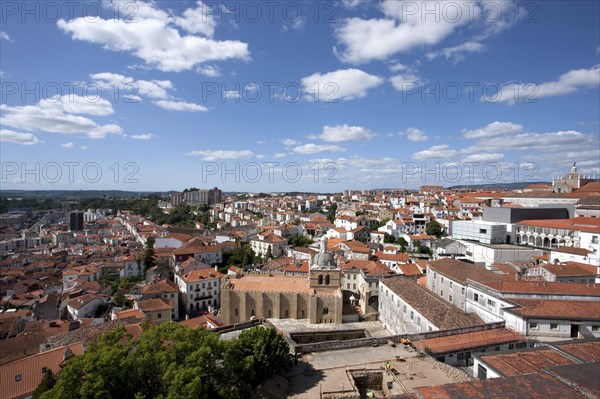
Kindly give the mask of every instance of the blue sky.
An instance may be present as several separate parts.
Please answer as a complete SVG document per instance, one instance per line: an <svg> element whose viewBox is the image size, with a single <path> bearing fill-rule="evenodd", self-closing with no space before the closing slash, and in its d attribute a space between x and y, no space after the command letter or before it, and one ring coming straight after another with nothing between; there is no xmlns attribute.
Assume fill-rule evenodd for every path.
<svg viewBox="0 0 600 399"><path fill-rule="evenodd" d="M348 188L417 187L422 183L449 185L461 183L547 181L567 171L575 160L581 172L600 175L600 21L600 3L593 1L512 2L508 1L347 1L307 2L198 2L194 1L124 2L2 2L0 39L2 188L7 189L72 189L181 190L186 187L218 186L227 191L300 191L333 192Z"/></svg>

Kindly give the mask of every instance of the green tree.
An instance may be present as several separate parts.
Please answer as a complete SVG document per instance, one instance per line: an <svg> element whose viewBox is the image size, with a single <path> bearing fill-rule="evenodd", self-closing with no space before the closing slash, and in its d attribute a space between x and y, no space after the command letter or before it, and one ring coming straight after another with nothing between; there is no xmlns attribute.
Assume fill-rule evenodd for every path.
<svg viewBox="0 0 600 399"><path fill-rule="evenodd" d="M393 235L391 235L387 233L385 233L384 238L384 243L395 243L396 241L396 240Z"/></svg>
<svg viewBox="0 0 600 399"><path fill-rule="evenodd" d="M335 203L333 203L329 208L328 210L327 217L328 220L333 223L334 219L335 220L337 209L337 204Z"/></svg>
<svg viewBox="0 0 600 399"><path fill-rule="evenodd" d="M442 236L443 226L438 222L434 220L432 220L426 224L426 234L432 236L439 238Z"/></svg>
<svg viewBox="0 0 600 399"><path fill-rule="evenodd" d="M289 364L289 346L283 337L276 332L276 330L260 326L243 331L236 342L238 354L243 359L251 357L253 366L256 374L250 379L253 385L256 385L265 379L275 374L282 372Z"/></svg>
<svg viewBox="0 0 600 399"><path fill-rule="evenodd" d="M254 328L242 332L239 338L226 341L219 339L218 335L202 329L192 329L176 323L163 323L155 327L145 326L140 338L134 340L122 327L102 335L96 344L91 344L85 353L70 360L58 376L56 384L42 395L42 399L75 398L89 399L104 398L147 398L175 399L214 398L250 398L254 396L254 388L268 377L283 370L288 363L289 345L274 329Z"/></svg>
<svg viewBox="0 0 600 399"><path fill-rule="evenodd" d="M267 253L265 255L265 260L268 261L272 259L273 258L272 249L271 251L271 246L269 246L267 250Z"/></svg>
<svg viewBox="0 0 600 399"><path fill-rule="evenodd" d="M154 237L148 237L146 241L145 249L143 258L144 270L145 271L151 267L154 266L155 262L155 256L154 247L155 241Z"/></svg>
<svg viewBox="0 0 600 399"><path fill-rule="evenodd" d="M405 238L401 237L399 237L397 241L397 244L401 245L403 247L407 247L408 245L408 243Z"/></svg>
<svg viewBox="0 0 600 399"><path fill-rule="evenodd" d="M47 369L44 373L43 377L40 383L32 395L32 399L37 399L41 398L42 394L52 389L56 383L56 378L51 370Z"/></svg>

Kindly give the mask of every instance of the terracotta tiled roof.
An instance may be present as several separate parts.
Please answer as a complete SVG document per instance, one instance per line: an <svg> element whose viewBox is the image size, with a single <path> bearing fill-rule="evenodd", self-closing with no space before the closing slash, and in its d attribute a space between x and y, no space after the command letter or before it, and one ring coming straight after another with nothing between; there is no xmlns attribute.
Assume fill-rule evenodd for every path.
<svg viewBox="0 0 600 399"><path fill-rule="evenodd" d="M558 380L547 374L535 373L536 374L521 375L505 378L496 378L467 382L434 386L415 388L419 395L423 399L489 399L493 398L516 399L538 399L559 398L582 399L585 397Z"/></svg>
<svg viewBox="0 0 600 399"><path fill-rule="evenodd" d="M584 277L586 276L594 278L597 274L597 267L595 266L583 264L576 262L563 262L565 263L553 264L547 264L542 267L555 276L568 277L572 276L575 277Z"/></svg>
<svg viewBox="0 0 600 399"><path fill-rule="evenodd" d="M558 219L536 220L524 220L517 223L519 225L533 226L537 227L556 228L595 233L600 233L600 218L584 217L577 217L570 219Z"/></svg>
<svg viewBox="0 0 600 399"><path fill-rule="evenodd" d="M239 278L231 279L230 281L235 291L281 292L298 292L296 293L310 292L311 290L308 283L308 279L304 277L274 276L265 276L245 275Z"/></svg>
<svg viewBox="0 0 600 399"><path fill-rule="evenodd" d="M542 348L534 350L491 355L484 355L479 358L486 363L503 376L512 376L520 374L525 374L538 372L545 368L560 365L575 364L576 362L568 357L551 348L542 347Z"/></svg>
<svg viewBox="0 0 600 399"><path fill-rule="evenodd" d="M595 362L600 361L600 340L593 341L583 342L577 343L573 343L555 344L556 347L570 355L574 356L584 362Z"/></svg>
<svg viewBox="0 0 600 399"><path fill-rule="evenodd" d="M501 281L511 277L505 275L492 272L484 267L454 259L441 259L439 260L427 262L431 270L442 274L448 278L462 284L466 284L468 279L479 281Z"/></svg>
<svg viewBox="0 0 600 399"><path fill-rule="evenodd" d="M471 332L442 337L431 338L419 341L414 341L413 344L418 348L422 350L428 348L432 353L437 354L445 353L449 352L479 348L524 340L525 339L522 335L504 328L499 329Z"/></svg>
<svg viewBox="0 0 600 399"><path fill-rule="evenodd" d="M552 252L556 252L565 253L583 256L587 256L591 251L588 250L583 248L569 247L560 247L552 249Z"/></svg>
<svg viewBox="0 0 600 399"><path fill-rule="evenodd" d="M200 280L209 279L221 278L225 276L223 273L218 272L211 268L212 269L206 269L194 270L187 273L181 276L182 280L188 283L195 282Z"/></svg>
<svg viewBox="0 0 600 399"><path fill-rule="evenodd" d="M50 369L55 375L59 370L59 365L63 360L67 347L61 347L41 353L0 366L0 396L3 398L19 398L32 393L37 387L42 380L44 368ZM84 351L83 346L80 342L69 346L68 348L73 355L81 355Z"/></svg>
<svg viewBox="0 0 600 399"><path fill-rule="evenodd" d="M171 305L164 300L160 298L154 298L140 301L136 302L138 307L142 312L151 312L165 310L171 310Z"/></svg>
<svg viewBox="0 0 600 399"><path fill-rule="evenodd" d="M178 292L178 288L176 284L169 280L162 280L155 283L146 286L142 288L141 292L144 294L159 293L174 293Z"/></svg>
<svg viewBox="0 0 600 399"><path fill-rule="evenodd" d="M503 293L512 294L510 293L529 294L556 295L576 295L600 297L600 284L565 283L563 282L540 282L518 281L496 281L494 282L489 281L480 283L486 286Z"/></svg>
<svg viewBox="0 0 600 399"><path fill-rule="evenodd" d="M445 330L485 324L475 313L466 313L447 302L412 280L405 277L394 277L380 280L380 287L387 287L433 324L441 330Z"/></svg>
<svg viewBox="0 0 600 399"><path fill-rule="evenodd" d="M504 308L504 311L528 318L567 319L572 320L600 320L600 302L596 301L574 301L562 300L540 299L506 298L512 302L518 304L518 307L512 308Z"/></svg>

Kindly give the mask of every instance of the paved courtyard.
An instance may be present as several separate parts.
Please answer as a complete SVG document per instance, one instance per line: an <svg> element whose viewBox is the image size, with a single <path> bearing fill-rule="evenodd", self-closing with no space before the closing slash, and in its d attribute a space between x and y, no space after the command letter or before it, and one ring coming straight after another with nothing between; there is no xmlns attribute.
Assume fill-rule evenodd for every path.
<svg viewBox="0 0 600 399"><path fill-rule="evenodd" d="M388 361L396 371L395 375L384 372L384 384L391 380L393 388L390 394L398 394L411 392L414 387L437 385L460 381L468 378L458 370L437 362L427 357L421 357L411 348L399 345L394 348L388 345L383 345L378 347L369 347L349 349L341 351L333 351L312 353L302 356L297 365L283 375L274 378L265 383L264 388L274 397L300 399L316 399L330 392L350 391L354 385L348 371L363 370L382 371ZM397 357L403 360L398 362Z"/></svg>

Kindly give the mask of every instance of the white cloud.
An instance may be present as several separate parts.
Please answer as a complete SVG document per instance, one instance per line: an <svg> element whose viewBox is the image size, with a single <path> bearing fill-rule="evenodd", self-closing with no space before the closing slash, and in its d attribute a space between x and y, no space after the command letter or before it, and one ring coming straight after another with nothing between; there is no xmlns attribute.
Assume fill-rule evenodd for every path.
<svg viewBox="0 0 600 399"><path fill-rule="evenodd" d="M466 163L469 162L497 162L501 161L504 157L504 155L500 153L482 153L480 154L473 154L462 158L462 161Z"/></svg>
<svg viewBox="0 0 600 399"><path fill-rule="evenodd" d="M0 31L0 40L5 40L9 42L12 42L12 40L9 35L5 32L4 31Z"/></svg>
<svg viewBox="0 0 600 399"><path fill-rule="evenodd" d="M238 150L240 151L232 150L204 150L200 151L191 151L185 155L192 156L197 156L202 158L203 160L210 161L226 159L245 159L250 158L254 156L253 152L249 150Z"/></svg>
<svg viewBox="0 0 600 399"><path fill-rule="evenodd" d="M325 125L321 134L316 137L324 141L331 142L358 141L368 141L374 137L376 134L363 127L357 126L350 126L346 124L341 125L331 126Z"/></svg>
<svg viewBox="0 0 600 399"><path fill-rule="evenodd" d="M426 56L428 60L432 60L440 56L443 56L447 59L453 58L456 61L460 61L464 59L464 53L478 53L485 52L487 49L485 45L479 42L469 41L456 46L443 48L441 50L428 53Z"/></svg>
<svg viewBox="0 0 600 399"><path fill-rule="evenodd" d="M407 52L417 47L437 44L450 35L457 29L469 22L479 17L480 9L478 5L471 3L448 1L437 1L431 4L436 8L432 14L428 12L424 2L402 2L394 0L384 0L380 7L386 18L364 19L354 17L342 20L340 25L335 32L335 36L342 49L335 48L334 51L338 58L344 62L356 64L368 62L372 60L384 60L398 53ZM407 8L411 7L414 12Z"/></svg>
<svg viewBox="0 0 600 399"><path fill-rule="evenodd" d="M23 145L33 145L38 143L39 139L34 135L30 133L21 133L10 130L4 129L0 129L0 141L13 143Z"/></svg>
<svg viewBox="0 0 600 399"><path fill-rule="evenodd" d="M217 77L221 76L221 72L220 70L217 66L213 65L201 65L196 68L196 72L208 77Z"/></svg>
<svg viewBox="0 0 600 399"><path fill-rule="evenodd" d="M154 104L166 110L173 111L201 112L205 112L209 110L204 106L198 104L181 101L161 100L157 100L159 101L154 101Z"/></svg>
<svg viewBox="0 0 600 399"><path fill-rule="evenodd" d="M349 9L354 9L358 7L362 3L366 1L364 0L342 0L342 2L341 3L344 8Z"/></svg>
<svg viewBox="0 0 600 399"><path fill-rule="evenodd" d="M307 98L317 101L323 101L350 100L367 96L367 91L382 84L384 79L378 76L371 75L359 69L345 69L323 74L317 73L301 79L302 86Z"/></svg>
<svg viewBox="0 0 600 399"><path fill-rule="evenodd" d="M404 132L399 132L399 135L404 136L406 136L409 141L415 142L426 141L429 137L425 135L425 132L417 128L410 127Z"/></svg>
<svg viewBox="0 0 600 399"><path fill-rule="evenodd" d="M293 146L301 143L299 141L294 139L289 138L287 139L281 140L282 144L289 147L289 146Z"/></svg>
<svg viewBox="0 0 600 399"><path fill-rule="evenodd" d="M201 34L208 37L213 37L217 23L214 15L210 8L201 1L197 1L197 8L193 9L187 9L183 12L182 17L175 17L174 20L177 25L183 28L188 32L194 34Z"/></svg>
<svg viewBox="0 0 600 399"><path fill-rule="evenodd" d="M172 96L167 92L174 89L172 82L168 80L138 80L118 74L110 73L101 73L91 74L90 77L103 89L114 91L118 86L118 93L124 97L131 96L135 96L138 94L155 99L168 99Z"/></svg>
<svg viewBox="0 0 600 399"><path fill-rule="evenodd" d="M107 50L130 53L145 61L147 65L163 71L179 72L192 69L196 66L206 62L234 59L249 60L250 54L247 43L235 40L216 41L210 38L193 35L181 35L176 25L194 33L212 34L210 18L205 19L205 23L196 24L199 15L197 9L183 11L183 17L173 17L163 10L154 8L153 3L136 2L136 13L128 19L94 19L81 17L68 21L62 19L57 22L57 26L63 31L71 35L72 39L98 44Z"/></svg>
<svg viewBox="0 0 600 399"><path fill-rule="evenodd" d="M465 138L487 138L494 137L502 135L510 134L514 134L522 132L524 128L522 125L509 122L502 122L496 121L489 124L482 128L474 130L469 130L463 129L462 133Z"/></svg>
<svg viewBox="0 0 600 399"><path fill-rule="evenodd" d="M138 140L149 140L156 136L153 134L138 134L137 135L133 135L129 136L133 139Z"/></svg>
<svg viewBox="0 0 600 399"><path fill-rule="evenodd" d="M62 143L61 147L69 149L74 148L74 143L70 142L68 142L63 144Z"/></svg>
<svg viewBox="0 0 600 399"><path fill-rule="evenodd" d="M531 102L544 97L559 96L573 93L583 88L596 88L600 86L600 64L588 69L582 69L572 70L560 76L558 80L545 82L540 84L532 83L510 83L501 87L497 94L493 95L483 96L481 101L494 102L502 102L512 104L523 102Z"/></svg>
<svg viewBox="0 0 600 399"><path fill-rule="evenodd" d="M393 87L398 91L405 91L406 89L413 88L417 85L421 83L421 79L415 74L411 72L405 72L407 73L400 74L390 77L390 81Z"/></svg>
<svg viewBox="0 0 600 399"><path fill-rule="evenodd" d="M100 98L93 101L76 95L70 96L55 96L49 99L40 100L37 104L11 107L3 104L1 108L3 114L2 119L3 124L17 129L29 131L42 131L51 133L72 134L82 133L93 139L103 138L110 134L122 134L122 128L115 124L100 125L93 120L79 115L80 114L99 116L105 116L113 113L112 105L106 100Z"/></svg>
<svg viewBox="0 0 600 399"><path fill-rule="evenodd" d="M447 159L452 158L458 155L458 150L450 149L449 145L443 144L445 145L439 145L433 146L425 150L413 154L413 158L417 160L432 160Z"/></svg>
<svg viewBox="0 0 600 399"><path fill-rule="evenodd" d="M283 158L287 156L289 154L285 153L278 153L274 154L274 157L277 158Z"/></svg>
<svg viewBox="0 0 600 399"><path fill-rule="evenodd" d="M292 151L297 153L304 154L312 154L324 152L340 152L345 151L345 148L335 145L316 144L312 143L301 145L293 148Z"/></svg>
<svg viewBox="0 0 600 399"><path fill-rule="evenodd" d="M487 139L481 141L480 145L478 145L479 151L483 151L487 148L494 149L500 148L508 150L521 151L555 152L555 154L570 150L580 150L587 147L594 146L593 148L598 148L598 139L577 131L570 130L568 131L562 131L546 133L522 133L514 135L504 135Z"/></svg>

